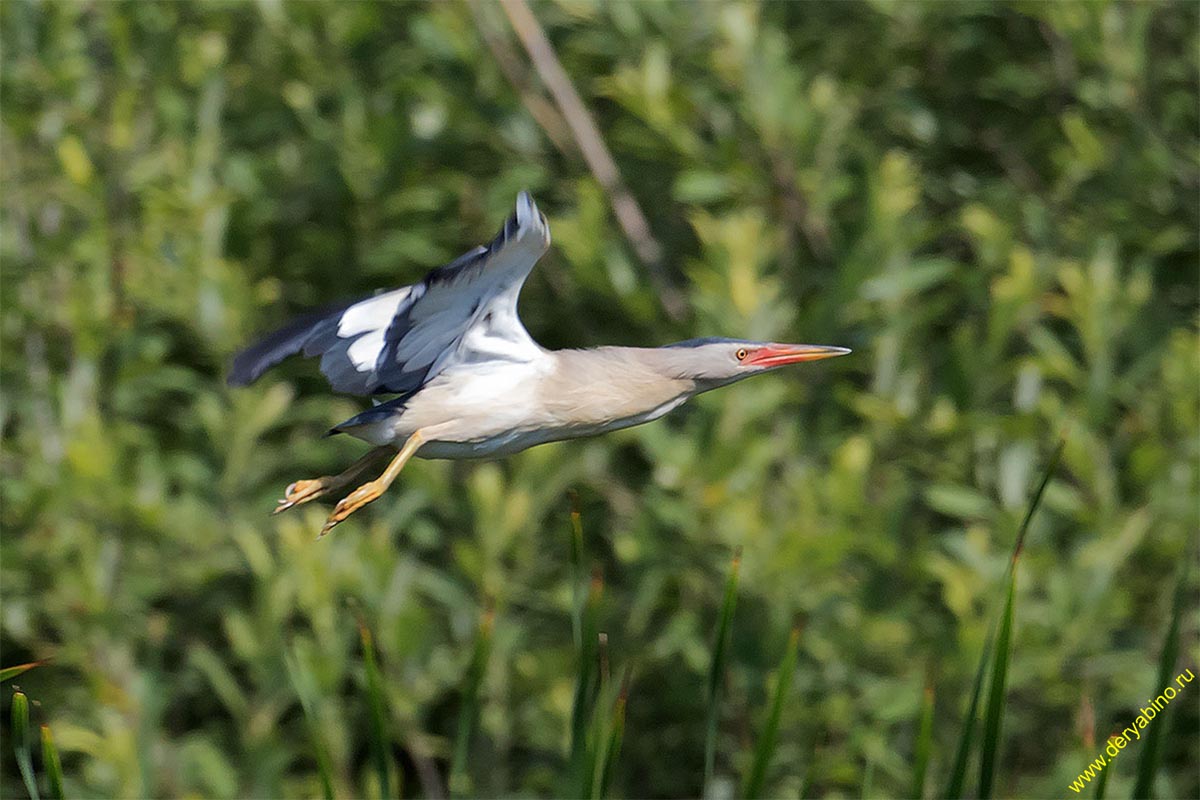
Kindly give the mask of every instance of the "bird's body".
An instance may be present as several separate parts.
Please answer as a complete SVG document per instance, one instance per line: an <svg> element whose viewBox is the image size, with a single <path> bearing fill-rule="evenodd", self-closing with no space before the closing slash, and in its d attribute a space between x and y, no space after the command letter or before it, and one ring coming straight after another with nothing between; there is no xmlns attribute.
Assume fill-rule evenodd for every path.
<svg viewBox="0 0 1200 800"><path fill-rule="evenodd" d="M439 438L423 445L415 455L428 458L470 458L508 455L545 442L588 436L653 421L681 404L696 391L696 381L682 377L669 377L655 367L657 349L605 347L590 350L542 351L528 361L457 366L440 374L414 394L373 408L334 429L378 445L402 443L418 429L437 429ZM623 380L615 383L608 379L614 369L622 370Z"/></svg>
<svg viewBox="0 0 1200 800"><path fill-rule="evenodd" d="M548 224L526 193L520 193L516 211L490 245L473 250L415 284L304 317L270 335L236 356L229 380L232 385L249 384L271 366L295 352L321 356L321 369L335 389L354 394L395 395L334 428L378 446L341 475L293 483L277 511L311 500L349 483L381 456L400 450L382 476L358 489L338 504L323 533L381 494L410 457L461 459L508 455L541 443L588 436L645 423L663 416L694 395L778 366L848 353L846 348L754 342L728 339L697 339L657 348L612 347L551 351L535 343L517 317L517 298L525 278L550 243Z"/></svg>

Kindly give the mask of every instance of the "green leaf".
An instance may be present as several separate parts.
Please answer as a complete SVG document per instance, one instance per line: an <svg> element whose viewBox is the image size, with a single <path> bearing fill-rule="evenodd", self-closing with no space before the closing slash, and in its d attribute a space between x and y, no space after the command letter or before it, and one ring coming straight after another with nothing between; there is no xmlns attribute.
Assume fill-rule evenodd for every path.
<svg viewBox="0 0 1200 800"><path fill-rule="evenodd" d="M861 289L861 294L864 299L875 301L895 301L917 294L942 282L956 270L962 268L956 262L946 259L931 258L914 262L905 269L886 272L879 276L864 283Z"/></svg>

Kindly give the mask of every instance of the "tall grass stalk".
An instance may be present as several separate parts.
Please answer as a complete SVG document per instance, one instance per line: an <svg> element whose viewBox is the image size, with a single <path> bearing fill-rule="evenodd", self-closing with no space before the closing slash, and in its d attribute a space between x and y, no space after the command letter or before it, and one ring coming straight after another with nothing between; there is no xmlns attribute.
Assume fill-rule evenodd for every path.
<svg viewBox="0 0 1200 800"><path fill-rule="evenodd" d="M491 650L494 624L494 611L489 607L482 616L463 688L463 698L458 720L454 752L449 776L450 792L453 797L465 797L471 794L472 788L467 766L471 736L478 718L479 695Z"/></svg>
<svg viewBox="0 0 1200 800"><path fill-rule="evenodd" d="M874 778L876 766L874 758L869 755L864 770L864 774L861 792L861 796L864 800L868 800L874 794Z"/></svg>
<svg viewBox="0 0 1200 800"><path fill-rule="evenodd" d="M984 647L976 671L969 702L966 710L953 764L951 775L944 794L945 800L958 800L963 794L978 713L978 707L994 641L995 625L985 639Z"/></svg>
<svg viewBox="0 0 1200 800"><path fill-rule="evenodd" d="M931 679L927 676L923 690L921 711L914 751L914 761L913 778L910 796L918 799L924 796L926 774L932 747L933 716L934 708L934 691Z"/></svg>
<svg viewBox="0 0 1200 800"><path fill-rule="evenodd" d="M17 689L13 694L11 712L11 726L15 756L19 770L28 792L32 800L40 800L31 759L29 736L29 713L27 696Z"/></svg>
<svg viewBox="0 0 1200 800"><path fill-rule="evenodd" d="M806 798L812 796L812 789L816 775L816 747L814 743L807 750L807 765L801 781L798 798Z"/></svg>
<svg viewBox="0 0 1200 800"><path fill-rule="evenodd" d="M601 633L600 646L603 666L600 671L600 684L591 717L591 726L583 768L580 774L581 781L579 795L597 800L606 794L624 733L625 709L628 687L628 672L624 669L619 684L613 685L607 666L607 637Z"/></svg>
<svg viewBox="0 0 1200 800"><path fill-rule="evenodd" d="M993 658L990 690L985 714L981 755L980 776L978 796L982 800L987 800L991 797L994 785L1005 701L1007 670L1010 659L1016 582L1016 571L1009 572L1008 590Z"/></svg>
<svg viewBox="0 0 1200 800"><path fill-rule="evenodd" d="M1096 783L1095 800L1103 800L1105 793L1110 773L1116 768L1116 761L1110 761L1105 768L1100 774Z"/></svg>
<svg viewBox="0 0 1200 800"><path fill-rule="evenodd" d="M325 800L331 800L335 797L332 775L331 760L314 704L316 690L311 673L301 663L293 650L285 653L284 664L294 691L299 699L310 738L312 742L319 777L322 787L322 794Z"/></svg>
<svg viewBox="0 0 1200 800"><path fill-rule="evenodd" d="M996 620L984 640L983 651L979 656L979 662L971 689L971 699L962 720L962 728L954 755L954 763L944 795L949 800L959 799L966 784L967 767L971 759L971 746L974 740L974 729L979 712L979 698L983 691L984 680L988 674L988 665L992 660L992 646L995 642L997 629L1000 625ZM1025 546L1025 538L1033 518L1033 513L1042 501L1042 495L1060 461L1067 440L1061 437L1043 472L1042 478L1016 533L1016 540L1013 544L1013 554L1004 573L1004 582L1011 590L1016 564ZM1007 672L1008 651L1001 655ZM1003 693L1003 685L997 685L991 687ZM1006 609L1010 598L1010 592L1006 597Z"/></svg>
<svg viewBox="0 0 1200 800"><path fill-rule="evenodd" d="M791 630L785 652L776 676L775 690L769 712L755 748L753 762L744 782L743 796L752 799L762 796L768 766L774 753L779 724L783 707L797 663L800 630L798 625Z"/></svg>
<svg viewBox="0 0 1200 800"><path fill-rule="evenodd" d="M37 661L0 669L0 682L4 682L16 677L33 668L44 664L45 661Z"/></svg>
<svg viewBox="0 0 1200 800"><path fill-rule="evenodd" d="M386 730L382 682L377 664L372 635L366 625L360 619L359 628L363 651L367 685L367 694L369 713L369 742L371 758L377 772L382 799L392 797L388 752L390 747Z"/></svg>
<svg viewBox="0 0 1200 800"><path fill-rule="evenodd" d="M996 638L997 628L1003 627L1001 620L993 623L984 644L971 691L971 701L962 720L962 730L954 755L954 762L944 796L949 800L960 798L966 782L967 766L971 759L971 746L974 739L974 726L978 717L980 696L990 661L993 666L988 719L985 723L983 748L986 765L980 768L980 798L991 795L991 784L995 774L995 760L1003 709L1004 677L1008 671L1009 643L1012 636L1012 620L1016 564L1025 546L1025 537L1045 491L1067 445L1067 439L1060 438L1046 465L1042 478L1016 533L1012 557L1008 561L1008 568L1004 573L1004 584L1008 585L1001 619L1008 618L1008 635L1003 647L992 658L992 647ZM1001 680L996 682L997 664L1004 664L1000 676ZM994 701L997 696L1001 698L1001 706L995 706Z"/></svg>
<svg viewBox="0 0 1200 800"><path fill-rule="evenodd" d="M720 715L721 690L726 669L732 620L736 604L736 596L742 548L738 547L733 557L725 586L708 678L707 689L707 718L703 785L702 796L709 797L715 761L716 742Z"/></svg>
<svg viewBox="0 0 1200 800"><path fill-rule="evenodd" d="M58 800L64 800L63 776L59 754L54 742L50 729L46 724L40 727L42 749L43 765L49 782L50 796Z"/></svg>
<svg viewBox="0 0 1200 800"><path fill-rule="evenodd" d="M583 549L583 534L578 494L571 490L570 495L571 548L570 557L572 572L572 629L576 650L581 652L583 645L582 617L587 595L585 583L585 575Z"/></svg>
<svg viewBox="0 0 1200 800"><path fill-rule="evenodd" d="M1019 528L1007 572L1007 590L993 660L989 699L985 717L981 755L979 794L980 800L988 800L992 794L1000 745L1005 701L1007 673L1011 657L1017 572L1017 566L1031 522L1063 453L1066 443L1065 439L1060 439L1045 467L1042 477Z"/></svg>
<svg viewBox="0 0 1200 800"><path fill-rule="evenodd" d="M580 626L582 634L578 657L578 673L572 711L570 754L570 763L576 771L583 767L589 721L595 705L599 682L598 655L599 634L597 629L600 603L603 593L603 578L597 569L593 574L582 612Z"/></svg>
<svg viewBox="0 0 1200 800"><path fill-rule="evenodd" d="M622 746L625 726L625 717L628 698L628 675L621 681L621 688L612 712L612 718L605 756L602 765L598 790L594 795L598 798L605 797L608 793L614 767Z"/></svg>
<svg viewBox="0 0 1200 800"><path fill-rule="evenodd" d="M1176 582L1170 620L1160 658L1157 682L1150 696L1155 696L1170 684L1175 674L1175 666L1179 651L1179 632L1184 602L1187 571L1186 559L1180 566ZM1151 798L1154 778L1159 763L1162 738L1167 727L1169 708L1146 730L1146 739L1138 758L1133 798Z"/></svg>

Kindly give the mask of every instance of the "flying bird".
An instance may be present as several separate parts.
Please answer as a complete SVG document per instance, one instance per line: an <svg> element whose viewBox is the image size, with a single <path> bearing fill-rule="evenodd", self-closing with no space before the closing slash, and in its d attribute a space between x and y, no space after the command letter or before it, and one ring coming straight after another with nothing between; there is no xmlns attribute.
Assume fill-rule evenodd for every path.
<svg viewBox="0 0 1200 800"><path fill-rule="evenodd" d="M777 367L848 354L848 348L713 338L694 339L655 348L605 346L588 349L546 350L533 340L518 318L517 299L525 280L551 242L548 224L528 193L521 192L514 212L491 243L474 249L415 283L299 318L236 355L227 381L236 387L249 384L290 355L320 356L320 368L335 391L357 395L394 395L335 427L330 433L347 433L376 446L341 474L297 481L288 486L274 514L327 495L349 486L386 457L392 457L381 474L350 492L338 502L321 531L321 536L385 492L411 457L451 459L503 456L546 442L594 435L656 420L695 395Z"/></svg>

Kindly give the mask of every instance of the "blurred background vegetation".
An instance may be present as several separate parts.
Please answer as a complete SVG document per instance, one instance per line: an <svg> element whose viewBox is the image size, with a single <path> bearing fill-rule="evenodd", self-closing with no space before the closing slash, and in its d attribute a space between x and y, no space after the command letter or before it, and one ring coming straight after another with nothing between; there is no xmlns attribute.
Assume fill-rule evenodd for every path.
<svg viewBox="0 0 1200 800"><path fill-rule="evenodd" d="M391 769L405 796L443 790L483 619L493 625L477 691L478 725L465 744L468 791L486 796L563 794L577 669L569 493L579 493L585 569L604 578L597 614L613 671L630 668L626 728L610 789L619 796L695 796L702 788L708 663L732 553L744 553L717 736L714 793L728 796L746 771L792 623L804 626L766 783L768 795L903 796L909 793L924 683L935 689L928 795L942 792L975 669L1022 512L1059 434L1068 446L1025 543L997 794L1062 797L1068 783L1153 694L1174 582L1200 530L1198 10L1194 3L537 3L533 7L661 246L660 281L631 245L501 8L487 4L4 2L2 67L2 612L3 665L50 659L18 680L59 742L68 796L319 796L319 751L339 797L376 793L360 621L374 635ZM531 189L551 223L555 245L529 280L520 306L529 331L547 347L650 344L709 334L848 345L856 354L708 394L666 420L597 439L546 445L496 463L415 462L386 498L317 542L325 507L267 517L287 482L344 468L364 445L319 434L362 406L328 394L312 363L294 363L247 390L224 387L228 357L251 337L303 309L411 281L494 234L521 188ZM1167 718L1159 796L1199 796L1200 718L1195 687ZM1194 577L1184 606L1181 668L1200 656ZM1129 796L1133 760L1111 768L1109 794ZM24 795L6 744L2 796ZM684 302L673 316L660 300L674 290Z"/></svg>

